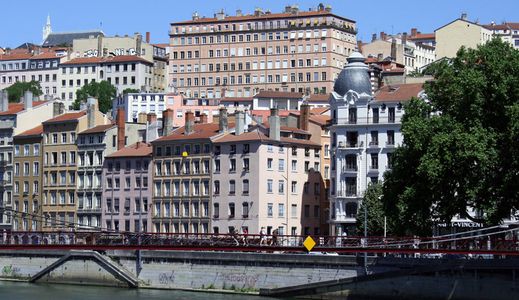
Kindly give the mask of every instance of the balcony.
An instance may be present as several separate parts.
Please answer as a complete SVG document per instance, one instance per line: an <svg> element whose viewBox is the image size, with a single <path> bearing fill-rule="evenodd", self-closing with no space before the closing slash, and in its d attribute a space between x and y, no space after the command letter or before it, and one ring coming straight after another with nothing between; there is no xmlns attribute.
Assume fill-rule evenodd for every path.
<svg viewBox="0 0 519 300"><path fill-rule="evenodd" d="M337 193L337 197L346 198L353 198L360 197L360 195L358 195L356 186L352 186L354 187L347 187L346 189L338 190Z"/></svg>
<svg viewBox="0 0 519 300"><path fill-rule="evenodd" d="M390 148L394 148L395 146L395 145L394 141L386 141L386 147Z"/></svg>
<svg viewBox="0 0 519 300"><path fill-rule="evenodd" d="M346 165L342 167L342 172L345 173L355 173L359 170L358 169L357 165Z"/></svg>

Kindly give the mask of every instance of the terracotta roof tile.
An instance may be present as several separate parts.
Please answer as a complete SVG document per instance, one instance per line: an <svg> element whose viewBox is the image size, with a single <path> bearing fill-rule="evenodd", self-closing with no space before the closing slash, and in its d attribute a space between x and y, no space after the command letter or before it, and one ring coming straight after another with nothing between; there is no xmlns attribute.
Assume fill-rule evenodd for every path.
<svg viewBox="0 0 519 300"><path fill-rule="evenodd" d="M427 39L429 40L432 39L434 40L435 38L435 33L427 33L425 34L419 33L414 36L409 36L408 39L410 40Z"/></svg>
<svg viewBox="0 0 519 300"><path fill-rule="evenodd" d="M56 52L45 52L40 54L32 56L30 59L32 60L41 59L46 59L61 58L65 56L66 55L62 55L58 56Z"/></svg>
<svg viewBox="0 0 519 300"><path fill-rule="evenodd" d="M86 115L86 111L80 111L78 112L66 113L58 116L54 118L43 122L43 124L47 124L61 122L77 120L82 117Z"/></svg>
<svg viewBox="0 0 519 300"><path fill-rule="evenodd" d="M167 136L164 136L154 141L155 142L169 141L178 140L183 140L204 139L208 139L218 134L219 132L219 124L213 123L209 123L207 124L195 124L193 127L193 133L186 135L184 133L186 127L181 127L176 130L171 134ZM229 128L232 128L231 124L228 124Z"/></svg>
<svg viewBox="0 0 519 300"><path fill-rule="evenodd" d="M252 98L279 98L283 99L292 98L302 98L303 94L302 93L290 92L268 91L261 91Z"/></svg>
<svg viewBox="0 0 519 300"><path fill-rule="evenodd" d="M286 143L290 144L306 146L315 147L321 147L320 145L309 140L297 139L291 138L281 137L279 141L274 140L269 138L269 137L262 133L258 129L253 131L244 133L240 135L236 135L232 133L227 134L219 138L214 140L215 143L237 142L252 141L259 141L267 143Z"/></svg>
<svg viewBox="0 0 519 300"><path fill-rule="evenodd" d="M24 111L24 103L9 103L9 107L7 111L1 112L0 111L0 115L13 115L18 113ZM33 104L33 108L43 104L47 102L48 101L34 101Z"/></svg>
<svg viewBox="0 0 519 300"><path fill-rule="evenodd" d="M308 102L326 102L329 100L330 94L311 94L307 99Z"/></svg>
<svg viewBox="0 0 519 300"><path fill-rule="evenodd" d="M43 132L43 125L38 125L38 126L23 132L15 136L16 137L24 137L37 136L42 134Z"/></svg>
<svg viewBox="0 0 519 300"><path fill-rule="evenodd" d="M511 22L504 22L506 23L498 24L492 24L482 25L486 28L492 30L519 30L519 23Z"/></svg>
<svg viewBox="0 0 519 300"><path fill-rule="evenodd" d="M23 60L31 58L33 55L29 53L11 53L13 54L8 54L0 55L0 61L17 60Z"/></svg>
<svg viewBox="0 0 519 300"><path fill-rule="evenodd" d="M116 126L115 124L108 124L106 125L99 125L89 129L83 131L78 134L85 134L100 133L104 132Z"/></svg>
<svg viewBox="0 0 519 300"><path fill-rule="evenodd" d="M120 56L115 56L103 58L104 57L85 57L75 58L69 61L62 63L62 65L67 65L88 64L97 64L112 63L135 62L152 63L138 56L132 55L122 55Z"/></svg>
<svg viewBox="0 0 519 300"><path fill-rule="evenodd" d="M399 85L385 86L381 88L376 92L374 97L376 101L384 101L391 102L408 101L413 97L417 97L423 90L423 83L414 83L412 84L403 84Z"/></svg>
<svg viewBox="0 0 519 300"><path fill-rule="evenodd" d="M311 108L310 111L311 114L320 115L324 114L325 112L329 111L329 107L314 107L316 108Z"/></svg>
<svg viewBox="0 0 519 300"><path fill-rule="evenodd" d="M152 154L152 147L150 144L142 142L138 142L134 144L117 151L106 157L109 158L130 157L134 157L151 156Z"/></svg>

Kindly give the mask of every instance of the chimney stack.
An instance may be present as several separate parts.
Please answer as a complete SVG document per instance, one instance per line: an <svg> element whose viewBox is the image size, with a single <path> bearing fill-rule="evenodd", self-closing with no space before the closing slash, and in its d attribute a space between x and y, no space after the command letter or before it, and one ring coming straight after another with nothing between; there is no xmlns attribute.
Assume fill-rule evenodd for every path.
<svg viewBox="0 0 519 300"><path fill-rule="evenodd" d="M94 97L89 97L87 100L87 112L88 128L92 128L94 127L96 123L95 118L96 120L96 111L98 111L98 104L97 99L93 98Z"/></svg>
<svg viewBox="0 0 519 300"><path fill-rule="evenodd" d="M408 38L407 32L404 32L402 35L402 44L405 46L407 42L407 38Z"/></svg>
<svg viewBox="0 0 519 300"><path fill-rule="evenodd" d="M97 57L102 57L103 53L103 46L102 48L103 42L103 36L101 35L100 34L97 38Z"/></svg>
<svg viewBox="0 0 519 300"><path fill-rule="evenodd" d="M310 105L306 104L308 103L303 103L300 107L299 125L299 129L303 130L308 131L309 124L310 110Z"/></svg>
<svg viewBox="0 0 519 300"><path fill-rule="evenodd" d="M63 114L64 110L64 105L63 103L58 101L54 101L53 104L53 117L55 117L59 115Z"/></svg>
<svg viewBox="0 0 519 300"><path fill-rule="evenodd" d="M461 14L461 19L463 20L467 20L467 12L466 14L465 12Z"/></svg>
<svg viewBox="0 0 519 300"><path fill-rule="evenodd" d="M203 124L207 124L208 122L208 115L206 113L202 113L200 116L200 123Z"/></svg>
<svg viewBox="0 0 519 300"><path fill-rule="evenodd" d="M27 110L32 108L33 104L33 94L30 90L26 90L24 93L24 109Z"/></svg>
<svg viewBox="0 0 519 300"><path fill-rule="evenodd" d="M118 108L117 111L116 119L117 131L117 150L119 150L125 147L126 136L125 135L125 112L123 108Z"/></svg>
<svg viewBox="0 0 519 300"><path fill-rule="evenodd" d="M396 39L394 38L392 38L391 47L391 57L393 61L396 61L397 60L396 55L397 57L397 50Z"/></svg>
<svg viewBox="0 0 519 300"><path fill-rule="evenodd" d="M357 42L357 51L361 53L362 53L363 47L362 48L363 44L361 40L360 40L358 41Z"/></svg>
<svg viewBox="0 0 519 300"><path fill-rule="evenodd" d="M221 107L219 110L219 131L220 133L224 133L228 131L228 117L227 110L225 107Z"/></svg>
<svg viewBox="0 0 519 300"><path fill-rule="evenodd" d="M167 136L171 134L173 130L173 123L174 111L171 109L169 108L164 111L163 110L162 126L163 126L162 130L162 134L163 136Z"/></svg>
<svg viewBox="0 0 519 300"><path fill-rule="evenodd" d="M195 119L194 114L192 111L186 111L185 116L185 125L184 134L187 135L193 133L194 127L194 123Z"/></svg>
<svg viewBox="0 0 519 300"><path fill-rule="evenodd" d="M147 116L147 120L148 124L153 124L157 122L157 115L154 113L148 113Z"/></svg>
<svg viewBox="0 0 519 300"><path fill-rule="evenodd" d="M8 91L6 90L0 90L0 111L3 112L8 110L9 103L8 100Z"/></svg>
<svg viewBox="0 0 519 300"><path fill-rule="evenodd" d="M382 40L386 40L386 33L382 31L381 33L380 31L380 39Z"/></svg>
<svg viewBox="0 0 519 300"><path fill-rule="evenodd" d="M280 118L278 114L278 109L276 108L271 108L270 110L271 114L269 117L269 135L270 139L276 140L279 141L280 139Z"/></svg>
<svg viewBox="0 0 519 300"><path fill-rule="evenodd" d="M235 122L236 126L235 131L235 135L241 135L245 130L245 116L244 112L240 110L236 110L235 115Z"/></svg>
<svg viewBox="0 0 519 300"><path fill-rule="evenodd" d="M376 33L373 33L372 35L371 42L372 42L376 41L377 37Z"/></svg>
<svg viewBox="0 0 519 300"><path fill-rule="evenodd" d="M150 41L150 33L148 30L146 33L146 43L148 43L149 45Z"/></svg>
<svg viewBox="0 0 519 300"><path fill-rule="evenodd" d="M411 37L415 37L417 34L417 28L411 28Z"/></svg>

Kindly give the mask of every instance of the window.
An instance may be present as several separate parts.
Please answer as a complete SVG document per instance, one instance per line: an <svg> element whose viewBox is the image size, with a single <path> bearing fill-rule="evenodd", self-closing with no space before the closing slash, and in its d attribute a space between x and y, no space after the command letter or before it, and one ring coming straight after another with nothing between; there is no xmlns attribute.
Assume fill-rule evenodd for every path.
<svg viewBox="0 0 519 300"><path fill-rule="evenodd" d="M273 159L272 158L268 158L267 161L267 168L268 170L272 170Z"/></svg>
<svg viewBox="0 0 519 300"><path fill-rule="evenodd" d="M292 169L293 173L295 171L297 171L297 160L292 160Z"/></svg>
<svg viewBox="0 0 519 300"><path fill-rule="evenodd" d="M216 195L218 195L220 192L220 183L217 179L215 182L214 180L214 192L212 192Z"/></svg>
<svg viewBox="0 0 519 300"><path fill-rule="evenodd" d="M214 203L213 206L213 217L215 218L219 218L219 203Z"/></svg>
<svg viewBox="0 0 519 300"><path fill-rule="evenodd" d="M230 195L234 195L236 190L236 187L235 180L230 180L229 183L229 193Z"/></svg>
<svg viewBox="0 0 519 300"><path fill-rule="evenodd" d="M391 123L395 123L395 107L389 107L388 112L388 122Z"/></svg>
<svg viewBox="0 0 519 300"><path fill-rule="evenodd" d="M278 217L284 217L284 209L285 207L283 203L279 203L281 204L278 204Z"/></svg>
<svg viewBox="0 0 519 300"><path fill-rule="evenodd" d="M233 203L229 203L229 218L234 218L235 216L235 204Z"/></svg>
<svg viewBox="0 0 519 300"><path fill-rule="evenodd" d="M242 183L242 190L244 195L248 195L249 193L249 181L248 179L244 179Z"/></svg>
<svg viewBox="0 0 519 300"><path fill-rule="evenodd" d="M245 202L243 202L242 205L242 217L244 218L248 218L249 216L249 203Z"/></svg>
<svg viewBox="0 0 519 300"><path fill-rule="evenodd" d="M243 170L246 172L250 171L249 170L249 158L244 158L243 161Z"/></svg>
<svg viewBox="0 0 519 300"><path fill-rule="evenodd" d="M229 172L236 172L236 159L230 159L230 168Z"/></svg>
<svg viewBox="0 0 519 300"><path fill-rule="evenodd" d="M267 193L273 193L273 181L272 179L268 179L267 182Z"/></svg>
<svg viewBox="0 0 519 300"><path fill-rule="evenodd" d="M267 206L267 216L269 217L273 217L273 203L268 203Z"/></svg>
<svg viewBox="0 0 519 300"><path fill-rule="evenodd" d="M279 159L278 164L278 170L280 171L284 171L285 160L283 159Z"/></svg>
<svg viewBox="0 0 519 300"><path fill-rule="evenodd" d="M297 193L297 181L292 181L291 184L291 193Z"/></svg>
<svg viewBox="0 0 519 300"><path fill-rule="evenodd" d="M393 145L395 144L394 135L394 131L392 130L388 130L387 133L387 145Z"/></svg>
<svg viewBox="0 0 519 300"><path fill-rule="evenodd" d="M278 193L280 194L284 194L284 180L279 180L278 183Z"/></svg>

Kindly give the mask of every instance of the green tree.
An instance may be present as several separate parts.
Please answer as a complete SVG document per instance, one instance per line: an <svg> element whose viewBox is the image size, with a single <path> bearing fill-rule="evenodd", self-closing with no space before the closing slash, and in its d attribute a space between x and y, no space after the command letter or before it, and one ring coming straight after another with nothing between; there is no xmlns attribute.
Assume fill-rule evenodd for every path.
<svg viewBox="0 0 519 300"><path fill-rule="evenodd" d="M31 81L29 82L17 82L6 88L5 90L7 90L9 95L9 102L19 102L19 101L25 92L25 91L30 90L33 94L35 96L39 96L43 94L41 88L40 83L37 81Z"/></svg>
<svg viewBox="0 0 519 300"><path fill-rule="evenodd" d="M80 104L86 102L88 97L93 97L97 99L99 104L99 110L104 113L105 113L112 108L112 101L116 96L117 91L115 87L105 80L100 82L92 82L84 86L76 92L76 99L73 104L73 108L77 110L80 109Z"/></svg>
<svg viewBox="0 0 519 300"><path fill-rule="evenodd" d="M459 215L487 225L497 224L507 217L519 207L519 125L519 52L499 39L495 39L476 49L460 49L455 58L437 63L433 72L435 80L424 86L430 102L414 99L406 104L401 126L405 144L395 151L392 170L386 173L383 188L384 208L390 219L395 220L395 230L400 234L415 234L430 235L434 223L450 223L453 217ZM476 217L469 216L468 207L478 210Z"/></svg>
<svg viewBox="0 0 519 300"><path fill-rule="evenodd" d="M361 236L364 234L364 209L367 208L367 220L368 236L383 236L384 232L385 215L384 206L382 200L382 184L378 183L374 184L370 184L366 190L361 204L358 211L357 220L357 234ZM386 226L387 234L390 234L391 228L390 220L386 220Z"/></svg>
<svg viewBox="0 0 519 300"><path fill-rule="evenodd" d="M138 89L131 88L127 88L123 90L122 94L136 93L140 93L140 90Z"/></svg>

